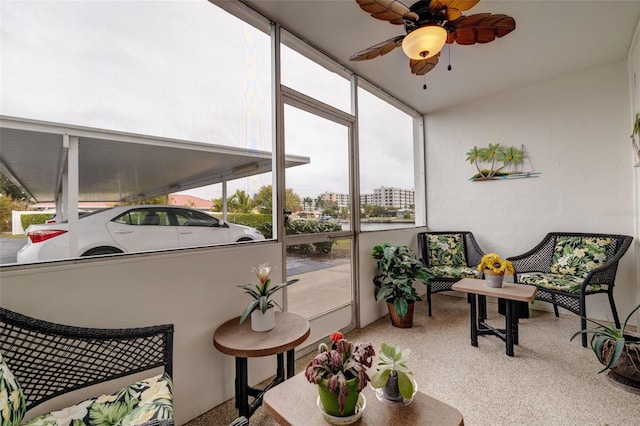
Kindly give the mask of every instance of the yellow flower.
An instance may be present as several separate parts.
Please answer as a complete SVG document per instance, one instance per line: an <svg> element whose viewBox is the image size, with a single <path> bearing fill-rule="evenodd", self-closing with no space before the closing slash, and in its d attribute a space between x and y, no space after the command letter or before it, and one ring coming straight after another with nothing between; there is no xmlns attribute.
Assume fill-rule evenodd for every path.
<svg viewBox="0 0 640 426"><path fill-rule="evenodd" d="M480 272L486 269L498 274L502 274L506 271L513 275L515 271L513 267L512 262L503 260L495 253L491 253L484 255L480 263L477 268Z"/></svg>

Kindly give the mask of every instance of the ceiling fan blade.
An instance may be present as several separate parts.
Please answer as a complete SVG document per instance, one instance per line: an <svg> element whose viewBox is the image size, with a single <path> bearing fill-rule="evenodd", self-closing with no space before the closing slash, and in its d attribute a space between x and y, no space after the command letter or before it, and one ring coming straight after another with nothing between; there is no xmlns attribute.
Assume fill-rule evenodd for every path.
<svg viewBox="0 0 640 426"><path fill-rule="evenodd" d="M429 7L431 13L435 14L440 11L444 11L443 13L447 20L451 21L462 17L462 12L470 9L476 5L480 0L431 0Z"/></svg>
<svg viewBox="0 0 640 426"><path fill-rule="evenodd" d="M405 36L401 35L392 38L363 50L351 56L350 59L352 61L359 61L372 59L386 54L393 50L397 47L401 46L403 40Z"/></svg>
<svg viewBox="0 0 640 426"><path fill-rule="evenodd" d="M405 19L415 22L419 19L418 15L410 10L407 6L397 0L355 0L362 9L371 14L371 16L377 19L389 21L390 23L399 25L404 24Z"/></svg>
<svg viewBox="0 0 640 426"><path fill-rule="evenodd" d="M499 14L482 13L459 18L459 19L449 22L444 26L455 29L449 35L447 41L449 43L457 42L462 45L469 45L479 43L487 43L508 34L514 30L516 26L515 19L507 15Z"/></svg>
<svg viewBox="0 0 640 426"><path fill-rule="evenodd" d="M430 71L438 64L440 53L429 58L425 60L418 60L410 59L410 64L409 62L410 68L412 73L416 75L423 75Z"/></svg>

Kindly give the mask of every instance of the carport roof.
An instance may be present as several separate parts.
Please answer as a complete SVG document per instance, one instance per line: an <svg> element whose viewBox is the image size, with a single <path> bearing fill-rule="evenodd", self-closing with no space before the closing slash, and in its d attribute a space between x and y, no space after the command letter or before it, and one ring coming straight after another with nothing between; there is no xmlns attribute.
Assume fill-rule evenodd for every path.
<svg viewBox="0 0 640 426"><path fill-rule="evenodd" d="M65 134L79 139L79 184L78 201L102 201L117 202L181 191L267 172L272 170L272 153L268 152L181 140L149 136L4 116L0 116L0 171L18 185L36 202L54 201L61 184L65 166L67 151L63 142ZM301 156L286 156L286 168L310 163L310 158Z"/></svg>

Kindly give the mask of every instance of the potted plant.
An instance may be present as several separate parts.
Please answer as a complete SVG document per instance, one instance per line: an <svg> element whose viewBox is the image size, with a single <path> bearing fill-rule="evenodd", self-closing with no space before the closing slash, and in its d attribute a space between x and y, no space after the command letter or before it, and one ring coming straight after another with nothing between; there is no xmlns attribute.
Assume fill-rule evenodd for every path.
<svg viewBox="0 0 640 426"><path fill-rule="evenodd" d="M371 377L371 386L379 391L375 392L379 399L401 404L406 405L411 402L417 389L417 386L413 378L413 373L407 366L408 359L411 352L408 348L401 350L398 344L392 346L383 342L379 354L379 361L376 368L377 371Z"/></svg>
<svg viewBox="0 0 640 426"><path fill-rule="evenodd" d="M360 400L360 393L369 382L370 378L367 371L372 365L372 359L375 354L373 346L369 343L354 344L345 338L341 332L334 332L330 336L332 342L330 347L324 343L319 344L318 353L314 359L310 361L305 370L305 376L310 383L318 385L318 390L323 413L337 417L348 417L357 415L356 409Z"/></svg>
<svg viewBox="0 0 640 426"><path fill-rule="evenodd" d="M501 259L496 253L490 253L483 256L480 263L477 267L478 270L483 273L487 286L501 288L505 272L508 272L513 275L515 271L511 261Z"/></svg>
<svg viewBox="0 0 640 426"><path fill-rule="evenodd" d="M240 325L244 322L249 315L251 315L251 326L253 331L267 331L272 329L275 325L275 313L273 309L274 305L282 309L276 301L271 299L274 293L283 288L298 281L298 279L294 279L277 285L272 285L269 277L272 267L267 263L262 263L257 268L253 267L249 268L255 273L259 280L258 284L246 284L237 286L244 289L246 293L252 296L253 300L247 305L240 318Z"/></svg>
<svg viewBox="0 0 640 426"><path fill-rule="evenodd" d="M571 338L572 340L579 335L592 332L591 348L600 362L604 367L599 373L609 370L609 376L613 381L623 385L627 389L640 394L640 335L626 330L627 324L633 314L640 310L639 304L629 314L619 328L589 319L586 320L598 326L596 328L581 330L575 333Z"/></svg>
<svg viewBox="0 0 640 426"><path fill-rule="evenodd" d="M392 323L395 327L407 328L412 326L414 301L422 300L413 286L414 281L418 280L426 285L432 276L427 270L426 266L417 257L413 250L405 245L392 245L386 243L373 247L371 254L377 261L377 274L372 281L376 288L375 297L378 302L386 300Z"/></svg>

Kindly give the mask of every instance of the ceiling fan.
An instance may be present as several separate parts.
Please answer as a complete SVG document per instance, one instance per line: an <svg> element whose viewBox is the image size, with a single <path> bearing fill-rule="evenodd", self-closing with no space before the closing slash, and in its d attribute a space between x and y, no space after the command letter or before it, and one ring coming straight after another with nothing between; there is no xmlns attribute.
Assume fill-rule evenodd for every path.
<svg viewBox="0 0 640 426"><path fill-rule="evenodd" d="M361 9L371 14L374 18L387 21L396 25L404 25L407 34L394 37L363 50L351 56L349 60L358 61L372 59L386 54L401 45L405 53L410 59L410 69L413 74L423 75L430 71L437 65L441 50L445 43L451 44L455 42L462 45L469 45L479 43L487 43L504 36L515 30L515 19L503 14L480 13L464 17L461 13L474 7L480 0L420 0L409 7L397 0L356 0Z"/></svg>

